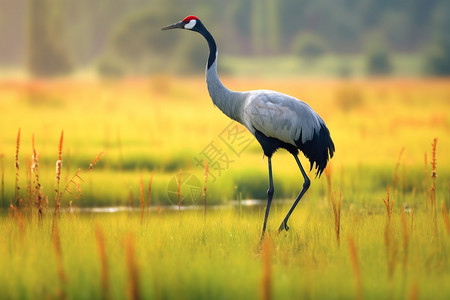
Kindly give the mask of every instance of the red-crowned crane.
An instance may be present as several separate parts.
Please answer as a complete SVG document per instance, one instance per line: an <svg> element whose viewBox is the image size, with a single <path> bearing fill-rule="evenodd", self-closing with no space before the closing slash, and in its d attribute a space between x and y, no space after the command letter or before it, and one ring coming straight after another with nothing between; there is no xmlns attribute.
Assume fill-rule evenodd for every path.
<svg viewBox="0 0 450 300"><path fill-rule="evenodd" d="M205 38L209 46L209 56L206 69L206 79L208 90L214 104L227 116L245 126L254 136L262 147L264 154L268 158L269 188L267 192L268 198L262 232L261 241L263 240L270 208L274 192L271 157L278 148L284 148L293 155L303 176L304 180L302 189L279 227L278 231L288 230L287 222L291 214L302 197L310 186L310 181L298 158L299 149L310 160L310 171L315 164L316 171L316 177L321 175L326 166L329 159L333 156L335 148L328 129L321 117L305 103L289 95L269 90L258 90L243 92L231 91L222 84L217 74L217 47L213 37L198 18L194 16L188 16L181 21L160 29L165 30L180 28L198 32Z"/></svg>

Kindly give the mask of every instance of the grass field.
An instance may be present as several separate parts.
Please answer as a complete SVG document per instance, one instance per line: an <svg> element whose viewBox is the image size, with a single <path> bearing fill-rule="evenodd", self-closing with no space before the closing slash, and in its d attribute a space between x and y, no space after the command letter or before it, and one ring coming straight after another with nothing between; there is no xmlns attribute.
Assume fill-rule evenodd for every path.
<svg viewBox="0 0 450 300"><path fill-rule="evenodd" d="M1 206L5 208L0 219L0 297L11 299L61 298L74 299L146 298L165 299L257 298L364 299L447 299L450 295L449 225L450 161L446 151L450 148L450 83L448 79L375 79L367 80L295 79L222 79L228 87L237 90L264 88L285 92L306 101L328 124L337 152L325 174L313 181L310 189L290 219L290 231L277 235L275 231L301 186L301 176L291 156L281 151L273 157L276 204L269 218L269 240L258 250L264 207L244 208L228 205L232 199L265 199L268 185L267 165L259 146L243 128L231 123L210 101L203 78L158 77L120 81L73 80L35 81L3 80L0 84L0 128ZM209 164L206 192L207 213L205 218L202 210L166 210L167 204L176 207L179 174L181 169L180 193L183 208L205 204L201 192L204 186L204 158ZM112 214L67 213L72 207L117 206L134 206L137 212ZM60 146L62 160L59 187L55 180L55 166ZM148 204L150 183L150 213L141 218L139 206ZM55 198L61 200L61 217L53 218ZM39 172L32 171L33 137ZM43 216L40 222L35 203L40 196ZM431 178L433 157L436 162L436 177ZM391 211L385 206L388 186ZM308 166L307 159L300 157L304 167ZM436 137L435 156L431 146ZM214 209L216 204L224 205L222 209ZM16 140L20 128L20 144Z"/></svg>
<svg viewBox="0 0 450 300"><path fill-rule="evenodd" d="M23 227L5 217L0 222L0 261L2 268L0 284L3 299L67 298L74 299L106 298L110 299L139 298L131 295L134 289L142 298L155 299L261 299L267 299L265 293L269 293L272 299L308 298L313 299L381 299L447 299L450 292L448 284L450 279L448 255L450 244L439 213L437 235L426 211L416 209L413 216L408 212L402 224L401 213L395 210L388 228L385 213L372 214L343 205L341 223L342 233L339 246L336 239L332 212L327 208L318 208L312 203L301 207L292 219L290 232L278 235L271 229L265 252L258 253L257 243L260 231L261 214L244 210L241 216L233 210L208 211L206 221L201 213L191 211L152 214L141 224L139 214L62 216L59 225L59 239L52 238L52 221L50 217L45 218L41 226L37 226L35 220L26 223ZM281 220L288 206L275 206L271 220Z"/></svg>

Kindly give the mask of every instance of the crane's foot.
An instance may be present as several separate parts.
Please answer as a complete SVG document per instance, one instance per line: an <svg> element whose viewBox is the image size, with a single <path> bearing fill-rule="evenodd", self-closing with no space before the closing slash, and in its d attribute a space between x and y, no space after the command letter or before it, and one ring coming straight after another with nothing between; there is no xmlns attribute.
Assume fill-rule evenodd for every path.
<svg viewBox="0 0 450 300"><path fill-rule="evenodd" d="M279 227L278 230L279 233L284 230L288 231L289 229L288 225L287 227L287 222L288 221L284 220L283 221Z"/></svg>

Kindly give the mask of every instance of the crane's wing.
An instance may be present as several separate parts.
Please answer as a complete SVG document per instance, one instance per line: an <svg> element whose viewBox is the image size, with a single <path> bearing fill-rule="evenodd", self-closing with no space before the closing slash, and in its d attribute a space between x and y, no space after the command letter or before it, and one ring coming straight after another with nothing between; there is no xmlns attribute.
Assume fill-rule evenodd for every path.
<svg viewBox="0 0 450 300"><path fill-rule="evenodd" d="M248 129L254 134L256 129L268 137L275 138L299 148L311 162L311 169L315 162L319 176L325 167L329 158L333 156L334 150L334 145L332 141L328 130L324 122L317 113L313 111L311 107L305 103L291 96L278 92L263 90L249 92L244 108L243 121Z"/></svg>
<svg viewBox="0 0 450 300"><path fill-rule="evenodd" d="M301 138L301 142L304 143L313 138L314 131L320 129L320 124L325 122L305 103L291 96L273 91L259 90L251 92L246 102L244 109L244 120L248 122L256 129L269 137L272 137L295 146L297 141Z"/></svg>

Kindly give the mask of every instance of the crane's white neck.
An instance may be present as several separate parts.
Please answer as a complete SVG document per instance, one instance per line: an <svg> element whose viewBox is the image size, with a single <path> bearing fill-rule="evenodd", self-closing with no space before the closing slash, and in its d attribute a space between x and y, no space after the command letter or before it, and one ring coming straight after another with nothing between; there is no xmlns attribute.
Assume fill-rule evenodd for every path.
<svg viewBox="0 0 450 300"><path fill-rule="evenodd" d="M217 69L217 61L218 53L216 44L214 38L199 20L194 30L198 32L205 38L208 43L210 53L208 58L206 70L206 80L210 96L214 104L225 114L232 119L242 123L242 115L243 105L246 97L246 93L236 92L229 90L222 84L218 76Z"/></svg>
<svg viewBox="0 0 450 300"><path fill-rule="evenodd" d="M241 116L242 108L246 95L246 93L232 91L228 89L223 85L218 76L217 69L217 52L216 50L214 62L206 69L206 80L209 93L212 100L215 105L226 115L232 119L242 123L242 118Z"/></svg>

